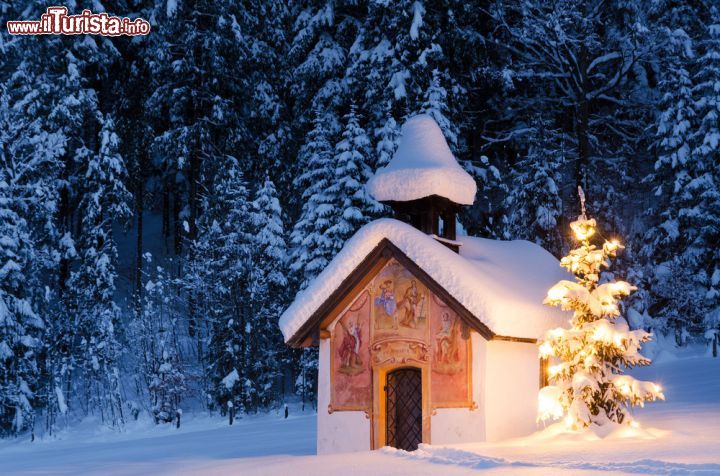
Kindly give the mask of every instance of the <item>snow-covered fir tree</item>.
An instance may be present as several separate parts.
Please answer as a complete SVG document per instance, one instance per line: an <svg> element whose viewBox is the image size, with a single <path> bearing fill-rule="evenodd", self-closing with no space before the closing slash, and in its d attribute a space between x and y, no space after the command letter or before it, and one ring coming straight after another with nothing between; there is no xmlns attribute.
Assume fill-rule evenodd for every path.
<svg viewBox="0 0 720 476"><path fill-rule="evenodd" d="M88 37L83 41L59 37L35 38L13 44L5 51L16 69L11 75L1 75L9 98L9 110L13 118L13 136L9 150L12 187L21 207L18 211L26 222L34 244L34 262L26 278L34 283L35 304L46 325L42 351L39 355L38 364L44 378L38 391L37 406L46 412L42 420L49 431L53 431L59 414L66 414L69 406L80 415L91 408L86 403L89 396L81 391L83 372L77 370L75 354L80 338L74 327L78 289L71 289L72 272L80 266L75 249L77 234L89 230L81 224L83 218L87 163L98 154L100 147L98 132L103 126L97 84L106 84L108 69L117 59L119 52L112 44L99 37ZM23 15L35 16L44 13L44 6L36 2L28 2L23 8ZM88 6L84 1L77 7Z"/></svg>
<svg viewBox="0 0 720 476"><path fill-rule="evenodd" d="M692 41L683 30L666 31L668 53L665 68L662 72L661 81L659 87L663 94L660 106L661 110L658 120L656 135L656 142L659 153L655 166L656 170L665 167L674 169L687 163L693 148L691 144L691 137L695 120L692 79L688 68L694 56L692 48ZM656 195L662 195L662 189L656 191Z"/></svg>
<svg viewBox="0 0 720 476"><path fill-rule="evenodd" d="M353 105L344 118L344 126L341 137L335 148L335 152L331 172L331 184L327 191L333 211L331 215L331 223L325 234L330 243L332 256L338 253L347 241L361 226L370 221L373 216L379 214L383 207L365 191L365 184L372 174L368 163L370 152L370 141L365 131L360 125L356 110Z"/></svg>
<svg viewBox="0 0 720 476"><path fill-rule="evenodd" d="M563 211L560 187L563 181L561 175L565 154L562 134L552 128L540 118L536 123L532 141L529 145L527 155L519 159L512 172L512 185L505 201L506 213L503 222L505 239L524 239L536 242L556 256L561 256L563 243L558 223Z"/></svg>
<svg viewBox="0 0 720 476"><path fill-rule="evenodd" d="M646 307L653 309L655 329L675 335L678 345L685 342L687 333L702 333L707 327L707 320L719 307L717 281L712 282L720 256L711 244L719 240L720 207L719 176L716 165L720 155L718 118L720 98L716 85L720 83L720 27L712 23L706 30L704 39L698 43L699 56L695 57L691 40L682 29L666 32L668 37L661 85L664 95L657 127L658 158L649 177L657 202L650 213L661 218L646 232L640 253L646 264L642 271L643 283L649 290ZM693 76L692 69L698 70Z"/></svg>
<svg viewBox="0 0 720 476"><path fill-rule="evenodd" d="M342 79L345 69L348 50L353 40L353 33L359 24L351 9L338 11L345 5L329 0L303 0L295 4L292 14L296 19L292 27L292 38L288 54L291 70L290 92L295 97L296 121L309 129L315 119L315 111L319 109L327 114L326 120L331 120L342 103L346 86ZM331 128L335 126L328 124Z"/></svg>
<svg viewBox="0 0 720 476"><path fill-rule="evenodd" d="M255 194L250 210L251 232L253 237L249 288L247 304L251 313L251 353L255 358L250 374L246 377L253 388L253 394L257 396L253 405L262 407L270 405L276 398L273 387L276 379L289 364L289 356L276 323L284 309L287 293L287 248L285 237L282 211L274 183L267 177Z"/></svg>
<svg viewBox="0 0 720 476"><path fill-rule="evenodd" d="M322 270L333 256L334 245L327 235L327 231L332 225L333 204L328 189L334 184L333 149L331 143L331 132L326 126L326 117L317 110L313 128L306 143L300 151L298 159L303 173L295 180L295 186L300 190L303 202L300 216L294 226L291 235L291 242L293 246L291 257L291 267L303 287Z"/></svg>
<svg viewBox="0 0 720 476"><path fill-rule="evenodd" d="M243 411L253 403L254 391L247 378L252 367L251 343L253 336L250 308L247 303L252 239L250 234L248 189L236 158L228 156L222 162L220 172L216 178L212 193L205 198L208 204L199 222L199 235L193 245L194 253L185 276L187 292L196 296L200 322L207 322L208 346L204 359L207 363L208 391L211 399L210 404L224 412L230 407L237 411Z"/></svg>
<svg viewBox="0 0 720 476"><path fill-rule="evenodd" d="M558 328L548 331L540 343L540 356L552 362L548 369L549 386L542 388L539 395L539 419L563 417L567 428L582 428L593 424L603 425L609 422L632 423L632 418L628 411L628 406L641 405L645 402L664 398L661 387L655 383L642 381L623 373L624 369L640 365L647 365L651 362L639 353L641 345L650 339L650 334L643 330L630 330L621 314L620 298L628 295L636 288L625 281L600 282L601 270L610 266L610 261L623 246L614 240L604 242L600 248L591 243L596 231L596 220L586 218L583 195L581 191L582 214L570 225L580 245L561 260L561 265L574 275L574 280L562 280L550 289L544 303L573 312L569 328Z"/></svg>
<svg viewBox="0 0 720 476"><path fill-rule="evenodd" d="M428 114L436 121L443 133L451 149L454 151L458 148L458 135L456 125L448 119L449 109L447 102L448 98L448 93L444 86L440 82L442 76L436 68L432 73L431 81L423 96L423 101L421 107L421 112Z"/></svg>
<svg viewBox="0 0 720 476"><path fill-rule="evenodd" d="M24 223L32 245L32 252L27 255L28 260L24 265L25 298L32 301L34 311L43 318L45 326L36 363L38 369L44 376L36 390L34 404L37 409L45 412L43 422L48 430L53 431L58 413L65 413L67 407L64 400L62 380L63 366L59 364L66 340L62 339L63 330L69 327L60 303L55 298L63 289L62 263L67 263L76 255L69 234L60 235L58 190L63 181L58 180L62 166L62 156L68 143L67 138L63 131L48 125L48 116L53 107L37 94L37 88L43 86L43 80L34 74L30 64L22 62L17 72L7 84L0 86L0 174L4 174L13 210Z"/></svg>
<svg viewBox="0 0 720 476"><path fill-rule="evenodd" d="M325 125L327 119L318 112L311 132L299 158L305 172L297 178L296 185L302 189L303 206L300 217L294 226L291 236L292 245L291 266L303 288L313 278L320 273L354 232L380 210L381 206L366 194L364 186L371 173L367 162L370 152L370 141L360 123L355 111L352 107L346 118L341 137L334 150L330 142L332 135ZM304 351L300 366L299 391L304 395L309 394L315 386L316 350Z"/></svg>
<svg viewBox="0 0 720 476"><path fill-rule="evenodd" d="M653 217L660 217L645 233L638 253L641 260L635 266L640 285L648 291L642 300L634 300L633 305L639 312L645 312L652 307L655 311L655 319L645 324L658 331L680 333L686 311L684 301L692 295L692 277L687 265L677 252L682 240L680 210L682 206L683 185L692 157L695 140L692 133L697 127L692 77L689 69L693 66L694 54L691 40L684 30L666 28L662 37L665 52L659 87L663 95L660 105L661 111L657 119L655 147L658 153L653 170L647 179L651 184L656 203L648 213ZM684 290L673 299L676 290Z"/></svg>
<svg viewBox="0 0 720 476"><path fill-rule="evenodd" d="M235 65L244 65L249 53L244 47L241 28L237 20L244 12L237 4L227 2L218 3L203 0L191 3L177 1L175 9L161 8L156 14L164 20L157 34L149 37L153 48L149 68L153 79L152 90L146 107L154 125L153 156L162 176L163 186L172 197L174 221L174 252L184 258L183 245L188 241L187 258L192 261L194 248L191 244L198 236L198 220L203 211L201 207L202 188L211 180L226 154L231 154L240 148L257 148L257 144L250 136L248 128L241 121L239 111L253 90L243 79L227 80L227 76ZM192 299L188 303L188 330L192 335L197 327ZM240 157L249 160L245 167L250 168L252 157Z"/></svg>
<svg viewBox="0 0 720 476"><path fill-rule="evenodd" d="M178 325L178 317L173 298L174 284L163 267L155 266L154 272L148 274L144 287L142 313L134 318L130 326L129 339L133 341L138 350L138 354L134 355L136 372L135 376L137 388L143 389L147 393L140 396L147 398L147 407L157 424L175 421L179 426L179 419L182 413L181 404L187 389L178 346L178 332L182 327ZM152 268L152 256L147 252L144 257L148 268Z"/></svg>
<svg viewBox="0 0 720 476"><path fill-rule="evenodd" d="M400 128L394 118L389 113L381 128L375 131L376 146L375 150L377 159L375 163L376 170L387 165L392 158L397 148L400 134Z"/></svg>
<svg viewBox="0 0 720 476"><path fill-rule="evenodd" d="M29 429L33 430L37 405L37 393L40 382L40 372L38 355L42 348L42 340L45 323L37 313L32 298L34 294L29 288L33 258L33 246L25 220L18 215L7 172L7 158L0 149L0 436L15 436Z"/></svg>
<svg viewBox="0 0 720 476"><path fill-rule="evenodd" d="M87 399L85 403L92 411L100 414L102 420L110 424L121 424L123 420L120 367L121 349L118 339L119 335L120 309L113 299L116 288L117 270L117 250L112 231L113 221L131 215L128 205L129 194L125 186L127 173L124 162L118 151L118 138L114 131L114 121L109 117L105 117L99 136L99 152L89 157L84 168L83 198L81 202L82 218L82 234L77 243L79 261L77 269L72 272L69 286L72 321L72 332L75 337L71 349L71 364L80 374L80 384L72 398Z"/></svg>
<svg viewBox="0 0 720 476"><path fill-rule="evenodd" d="M240 27L235 33L236 37L244 39L252 53L244 56L244 62L240 67L247 75L247 90L252 93L251 102L246 106L248 114L242 117L243 124L249 131L243 138L247 141L242 147L254 152L252 160L248 160L248 179L257 182L264 180L264 176L268 171L280 189L289 189L297 170L294 164L289 164L285 158L292 155L293 126L288 94L291 63L286 61L289 45L287 39L287 33L290 27L292 3L276 0L257 0L243 5L240 17L236 17Z"/></svg>
<svg viewBox="0 0 720 476"><path fill-rule="evenodd" d="M712 23L708 27L707 36L701 45L703 53L699 60L699 69L695 78L694 96L696 114L700 125L693 135L695 146L692 152L692 159L683 176L676 176L676 191L681 203L678 212L682 226L681 230L687 245L683 253L695 273L695 283L701 299L695 316L688 316L692 321L707 325L707 319L720 313L720 249L717 245L720 241L720 150L720 125L717 120L720 115L720 13L713 7L712 12Z"/></svg>

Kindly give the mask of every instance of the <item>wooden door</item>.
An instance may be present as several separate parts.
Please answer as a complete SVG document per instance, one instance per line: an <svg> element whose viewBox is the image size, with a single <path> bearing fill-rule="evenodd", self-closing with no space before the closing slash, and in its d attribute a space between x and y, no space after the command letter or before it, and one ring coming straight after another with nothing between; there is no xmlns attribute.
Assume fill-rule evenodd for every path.
<svg viewBox="0 0 720 476"><path fill-rule="evenodd" d="M421 370L416 368L401 368L388 373L386 380L386 445L409 451L414 451L422 441L422 381Z"/></svg>

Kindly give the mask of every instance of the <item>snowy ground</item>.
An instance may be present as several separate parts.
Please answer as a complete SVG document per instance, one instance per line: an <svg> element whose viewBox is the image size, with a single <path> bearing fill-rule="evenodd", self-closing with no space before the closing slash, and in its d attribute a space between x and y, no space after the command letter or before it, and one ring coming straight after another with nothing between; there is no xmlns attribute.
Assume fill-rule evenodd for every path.
<svg viewBox="0 0 720 476"><path fill-rule="evenodd" d="M496 444L481 443L448 447L425 446L412 454L388 449L367 453L315 456L315 416L293 411L288 421L275 414L242 419L230 428L225 421L205 417L188 418L180 430L143 423L132 425L122 434L99 430L91 421L51 441L0 443L0 474L275 474L295 476L309 474L468 474L483 470L491 474L554 474L561 472L576 474L687 474L720 475L720 359L698 357L657 363L636 373L643 378L654 379L663 385L668 402L655 403L635 413L642 426L632 436L614 434L601 439L593 434L569 435L547 430L529 437Z"/></svg>

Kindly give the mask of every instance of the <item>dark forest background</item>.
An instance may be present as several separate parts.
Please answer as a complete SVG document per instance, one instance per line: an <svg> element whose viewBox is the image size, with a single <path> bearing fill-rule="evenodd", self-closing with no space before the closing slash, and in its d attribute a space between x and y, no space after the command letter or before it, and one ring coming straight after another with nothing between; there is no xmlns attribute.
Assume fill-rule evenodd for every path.
<svg viewBox="0 0 720 476"><path fill-rule="evenodd" d="M625 310L631 327L644 327L677 347L714 337L720 324L720 23L713 1L633 0L448 0L146 1L120 0L68 2L71 14L85 9L148 19L154 28L147 37L52 36L10 37L3 28L5 20L38 19L48 5L41 1L0 1L3 24L0 45L0 436L54 431L92 413L113 426L147 412L159 423L178 420L182 408L203 408L226 415L272 408L293 397L313 404L315 355L284 347L276 320L295 294L322 269L359 226L388 212L363 192L368 177L392 156L403 120L422 111L435 117L459 162L478 180L477 201L460 216L468 234L493 238L533 240L559 257L569 248L568 222L578 215L577 186L582 184L603 235L619 237L627 247L614 270L639 288Z"/></svg>

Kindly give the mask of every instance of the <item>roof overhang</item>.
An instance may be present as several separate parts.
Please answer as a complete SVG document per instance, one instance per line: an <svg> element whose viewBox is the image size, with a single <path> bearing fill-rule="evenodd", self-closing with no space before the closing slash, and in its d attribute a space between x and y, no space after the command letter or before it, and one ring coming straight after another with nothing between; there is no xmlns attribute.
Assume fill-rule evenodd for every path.
<svg viewBox="0 0 720 476"><path fill-rule="evenodd" d="M359 264L286 342L291 347L306 347L317 345L321 335L342 311L350 304L360 290L371 281L390 259L394 258L426 286L431 291L450 307L467 326L476 331L487 340L499 340L529 343L536 343L536 339L505 336L498 335L493 332L402 251L387 238L383 238Z"/></svg>

